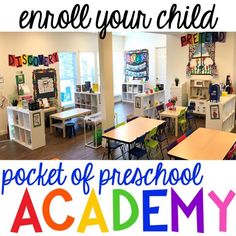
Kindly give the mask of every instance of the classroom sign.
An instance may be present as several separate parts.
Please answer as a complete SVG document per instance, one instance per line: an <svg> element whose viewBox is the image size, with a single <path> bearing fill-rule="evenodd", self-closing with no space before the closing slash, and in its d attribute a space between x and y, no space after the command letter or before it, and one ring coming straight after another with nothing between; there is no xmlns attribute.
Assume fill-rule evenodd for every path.
<svg viewBox="0 0 236 236"><path fill-rule="evenodd" d="M3 161L0 170L1 177L0 226L0 235L68 235L72 236L79 235L166 235L205 235L235 235L236 200L234 183L229 179L235 179L235 169L231 161L202 162L189 162L172 161L172 165L160 161L127 161L125 166L123 162L116 162L112 166L110 161L104 161L101 166L101 161L88 162L84 161L26 161ZM222 168L227 171L222 174Z"/></svg>

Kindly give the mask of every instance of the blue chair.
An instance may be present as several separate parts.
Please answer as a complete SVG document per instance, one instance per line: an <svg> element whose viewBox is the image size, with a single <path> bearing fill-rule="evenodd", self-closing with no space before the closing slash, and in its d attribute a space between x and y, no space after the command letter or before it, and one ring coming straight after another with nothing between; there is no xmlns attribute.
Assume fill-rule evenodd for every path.
<svg viewBox="0 0 236 236"><path fill-rule="evenodd" d="M188 129L185 133L186 137L187 137L193 133L194 132L190 129Z"/></svg>
<svg viewBox="0 0 236 236"><path fill-rule="evenodd" d="M188 126L191 130L192 128L191 123L194 123L195 127L195 129L197 129L197 125L196 118L193 113L193 108L192 106L188 106L186 113L186 117L188 124Z"/></svg>

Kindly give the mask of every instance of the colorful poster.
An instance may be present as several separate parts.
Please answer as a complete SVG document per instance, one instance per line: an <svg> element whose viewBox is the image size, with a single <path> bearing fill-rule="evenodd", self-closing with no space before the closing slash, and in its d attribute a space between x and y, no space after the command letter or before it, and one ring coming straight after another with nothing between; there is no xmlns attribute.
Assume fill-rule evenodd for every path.
<svg viewBox="0 0 236 236"><path fill-rule="evenodd" d="M125 54L125 78L127 82L138 81L147 81L149 78L149 59L148 50L146 49L141 49L143 50L138 50L126 51Z"/></svg>

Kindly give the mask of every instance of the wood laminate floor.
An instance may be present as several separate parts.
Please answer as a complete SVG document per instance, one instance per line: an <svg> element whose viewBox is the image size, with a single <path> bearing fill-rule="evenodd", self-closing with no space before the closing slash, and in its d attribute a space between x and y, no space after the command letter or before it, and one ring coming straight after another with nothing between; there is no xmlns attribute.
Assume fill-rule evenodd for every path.
<svg viewBox="0 0 236 236"><path fill-rule="evenodd" d="M63 160L101 160L105 148L94 149L84 146L84 138L83 129L84 128L80 127L77 129L77 133L76 137L70 138L62 138L62 135L56 134L50 134L48 127L46 130L46 140L47 146L34 150L33 151L18 144L14 142L0 142L0 160L48 160L53 158L58 157ZM115 106L115 111L117 114L118 123L119 123L125 120L127 115L132 114L133 110L133 104L125 103L117 103ZM200 117L197 120L198 127L204 127L205 119ZM168 135L169 143L177 138L172 135ZM165 151L164 155L165 159L169 159ZM92 132L88 131L88 135L92 136ZM2 140L5 137L1 137Z"/></svg>

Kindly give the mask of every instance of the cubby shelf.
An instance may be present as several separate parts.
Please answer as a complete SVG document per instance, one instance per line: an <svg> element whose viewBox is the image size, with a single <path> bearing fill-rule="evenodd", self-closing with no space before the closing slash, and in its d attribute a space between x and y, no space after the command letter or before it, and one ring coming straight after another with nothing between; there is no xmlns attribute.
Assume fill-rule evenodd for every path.
<svg viewBox="0 0 236 236"><path fill-rule="evenodd" d="M76 92L74 93L75 97L75 103L76 107L84 108L85 109L91 109L91 110L92 113L96 113L101 111L101 94L99 93L80 92L79 92Z"/></svg>
<svg viewBox="0 0 236 236"><path fill-rule="evenodd" d="M229 132L233 130L235 125L235 95L231 94L228 94L230 95L220 97L220 102L216 103L211 102L209 101L207 102L206 111L206 128L208 128L225 131ZM215 118L212 114L214 110L212 109L217 109L214 111L219 113L218 114Z"/></svg>
<svg viewBox="0 0 236 236"><path fill-rule="evenodd" d="M46 145L45 132L44 116L44 112L41 110L31 111L27 109L24 109L16 107L9 107L7 108L8 116L8 120L10 139L28 148L33 150L35 149ZM34 117L37 117L37 124L36 121L34 121Z"/></svg>
<svg viewBox="0 0 236 236"><path fill-rule="evenodd" d="M145 83L135 82L131 82L133 83L123 83L122 86L122 101L124 102L128 102L132 103L134 102L134 98L136 94L143 93L145 90Z"/></svg>
<svg viewBox="0 0 236 236"><path fill-rule="evenodd" d="M144 93L135 95L134 104L134 115L137 116L145 116L153 118L155 118L157 113L156 107L160 106L160 105L164 104L165 100L165 93L163 89L162 91L160 91L152 93L147 93L149 94Z"/></svg>

